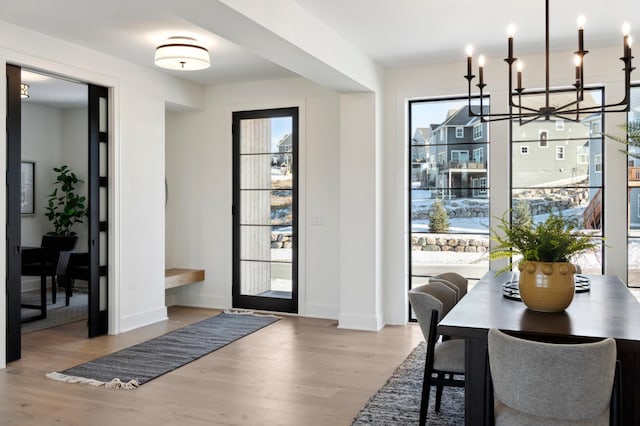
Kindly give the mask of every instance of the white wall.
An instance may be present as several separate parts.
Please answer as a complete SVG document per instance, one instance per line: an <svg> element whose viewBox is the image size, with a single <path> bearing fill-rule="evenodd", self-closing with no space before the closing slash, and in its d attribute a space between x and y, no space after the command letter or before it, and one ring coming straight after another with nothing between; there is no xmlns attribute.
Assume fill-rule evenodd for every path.
<svg viewBox="0 0 640 426"><path fill-rule="evenodd" d="M58 165L65 164L83 181L76 186L76 191L79 195L88 197L88 143L87 139L88 131L88 108L83 107L81 108L67 109L62 111L63 133L63 140L61 156ZM86 251L88 247L88 224L86 219L83 223L79 223L74 226L73 231L77 233L78 239L75 250L80 251ZM56 174L51 171L52 178Z"/></svg>
<svg viewBox="0 0 640 426"><path fill-rule="evenodd" d="M62 111L58 109L22 102L22 161L35 161L35 179L34 214L25 216L21 218L22 245L29 246L40 246L42 235L52 230L49 221L44 215L47 196L52 191L53 173L52 168L60 164L60 159L62 154L63 130Z"/></svg>
<svg viewBox="0 0 640 426"><path fill-rule="evenodd" d="M385 104L384 191L385 241L384 245L385 273L385 317L388 324L403 324L408 317L406 292L408 280L407 187L407 100L413 99L467 95L467 83L462 77L466 71L466 59L462 57L455 63L387 70L385 81ZM627 247L626 242L626 168L625 157L619 151L616 143L605 143L605 202L606 210L604 227L607 239L605 273L614 274L626 280ZM490 130L490 174L489 178L491 217L500 217L509 207L509 160L508 127L505 122L492 122ZM618 60L620 48L591 50L585 61L585 82L592 85L604 85L608 102L621 101L623 86L622 62ZM507 67L501 58L488 58L485 73L486 93L491 94L491 112L507 112ZM572 64L570 52L551 55L551 86L565 86L573 82L575 68ZM538 55L522 58L525 65L523 86L532 89L544 87L544 56ZM625 122L625 114L618 113L605 116L605 132L619 134L618 125ZM640 80L636 70L635 80Z"/></svg>
<svg viewBox="0 0 640 426"><path fill-rule="evenodd" d="M177 289L167 302L193 306L226 308L231 306L232 255L232 141L231 128L233 111L298 106L300 110L299 195L300 269L299 273L300 303L300 315L337 319L340 310L339 255L340 159L339 113L340 104L338 95L303 79L288 79L211 87L207 89L206 109L201 112L167 113L166 173L169 191L166 228L166 267L205 268L206 280L201 284L196 284ZM310 217L320 217L325 221L321 226L310 223Z"/></svg>
<svg viewBox="0 0 640 426"><path fill-rule="evenodd" d="M165 102L200 109L203 105L202 87L169 76L153 68L139 66L31 31L0 22L0 66L11 63L44 70L109 87L112 101L110 105L109 192L109 333L117 333L167 318L164 295L164 162ZM0 311L0 368L5 365L5 343L6 315L3 307ZM0 267L0 307L6 306L5 289L5 269ZM5 196L0 198L0 222L6 222ZM4 148L0 152L0 175L5 173L6 154ZM0 98L6 99L5 76L1 73ZM6 145L6 131L0 128L0 145ZM0 105L0 116L6 116L6 106L4 100ZM6 258L6 248L4 244L0 248L0 258ZM0 240L5 240L5 231L3 226L0 230Z"/></svg>

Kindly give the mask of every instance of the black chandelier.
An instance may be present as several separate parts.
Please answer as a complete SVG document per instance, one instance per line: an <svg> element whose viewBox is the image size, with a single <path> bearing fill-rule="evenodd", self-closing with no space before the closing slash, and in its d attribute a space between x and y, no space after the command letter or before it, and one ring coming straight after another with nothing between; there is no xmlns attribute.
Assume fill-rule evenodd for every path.
<svg viewBox="0 0 640 426"><path fill-rule="evenodd" d="M616 112L628 112L630 108L630 90L631 72L636 68L632 68L631 39L628 23L624 25L623 56L619 59L624 62L625 90L623 100L617 103L598 106L591 106L581 105L584 100L584 56L589 52L584 49L583 39L584 25L584 18L580 17L578 21L578 50L574 52L575 72L575 81L572 85L575 89L575 100L560 106L551 106L550 101L549 64L549 0L545 0L545 60L546 82L544 92L545 101L543 106L538 108L522 105L522 95L525 89L522 85L522 63L513 54L513 37L514 29L508 30L508 57L503 60L508 64L508 88L510 113L487 113L483 107L483 93L485 86L483 73L484 63L484 58L481 54L479 58L478 83L474 85L479 89L480 104L477 113L472 108L472 98L477 97L472 94L472 82L476 76L472 74L472 46L467 47L467 73L464 77L468 82L468 90L469 112L470 116L479 117L484 122L517 119L521 125L540 119L549 120L553 118L579 122L581 114ZM513 89L513 67L515 63L517 74L517 87Z"/></svg>

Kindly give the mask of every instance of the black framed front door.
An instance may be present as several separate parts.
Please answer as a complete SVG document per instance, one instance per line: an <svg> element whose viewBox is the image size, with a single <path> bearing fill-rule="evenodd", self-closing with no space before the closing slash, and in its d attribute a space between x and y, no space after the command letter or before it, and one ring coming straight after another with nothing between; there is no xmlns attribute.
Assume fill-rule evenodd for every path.
<svg viewBox="0 0 640 426"><path fill-rule="evenodd" d="M297 264L298 250L298 108L287 108L234 112L233 117L233 307L298 313L298 268Z"/></svg>

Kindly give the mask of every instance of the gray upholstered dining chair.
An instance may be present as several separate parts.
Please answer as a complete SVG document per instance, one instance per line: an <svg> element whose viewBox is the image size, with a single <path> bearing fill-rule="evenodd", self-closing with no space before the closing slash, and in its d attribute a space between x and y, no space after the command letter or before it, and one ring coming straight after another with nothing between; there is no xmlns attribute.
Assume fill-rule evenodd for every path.
<svg viewBox="0 0 640 426"><path fill-rule="evenodd" d="M487 424L504 425L621 425L621 407L619 375L619 365L616 361L616 347L614 339L608 338L594 343L570 344L545 343L518 338L495 329L490 329L488 335L488 349L489 367L487 377Z"/></svg>
<svg viewBox="0 0 640 426"><path fill-rule="evenodd" d="M455 272L446 272L434 276L429 279L429 282L442 282L456 291L459 301L467 293L468 287L468 280L461 275Z"/></svg>
<svg viewBox="0 0 640 426"><path fill-rule="evenodd" d="M465 342L461 339L446 340L436 344L439 338L437 331L437 325L439 321L457 302L456 292L441 282L432 282L413 289L409 291L409 299L427 344L427 348L420 411L420 425L425 426L431 386L436 386L435 412L439 412L443 388L445 386L464 387L464 379L456 379L454 375L464 375L465 369Z"/></svg>

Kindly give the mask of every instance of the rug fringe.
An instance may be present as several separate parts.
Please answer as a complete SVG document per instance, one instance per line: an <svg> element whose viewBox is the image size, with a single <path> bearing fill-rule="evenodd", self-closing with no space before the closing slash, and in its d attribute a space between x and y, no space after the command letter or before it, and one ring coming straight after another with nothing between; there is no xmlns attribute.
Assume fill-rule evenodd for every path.
<svg viewBox="0 0 640 426"><path fill-rule="evenodd" d="M272 314L257 313L253 311L247 310L231 310L227 309L223 312L227 314L242 315L256 316L263 317L269 317L281 319L282 317Z"/></svg>
<svg viewBox="0 0 640 426"><path fill-rule="evenodd" d="M140 386L139 382L133 379L128 382L122 382L119 378L115 378L108 382L105 382L87 378L67 375L56 372L46 374L46 377L54 380L69 383L77 383L88 384L88 385L104 387L108 389L116 389L129 390L134 389Z"/></svg>

